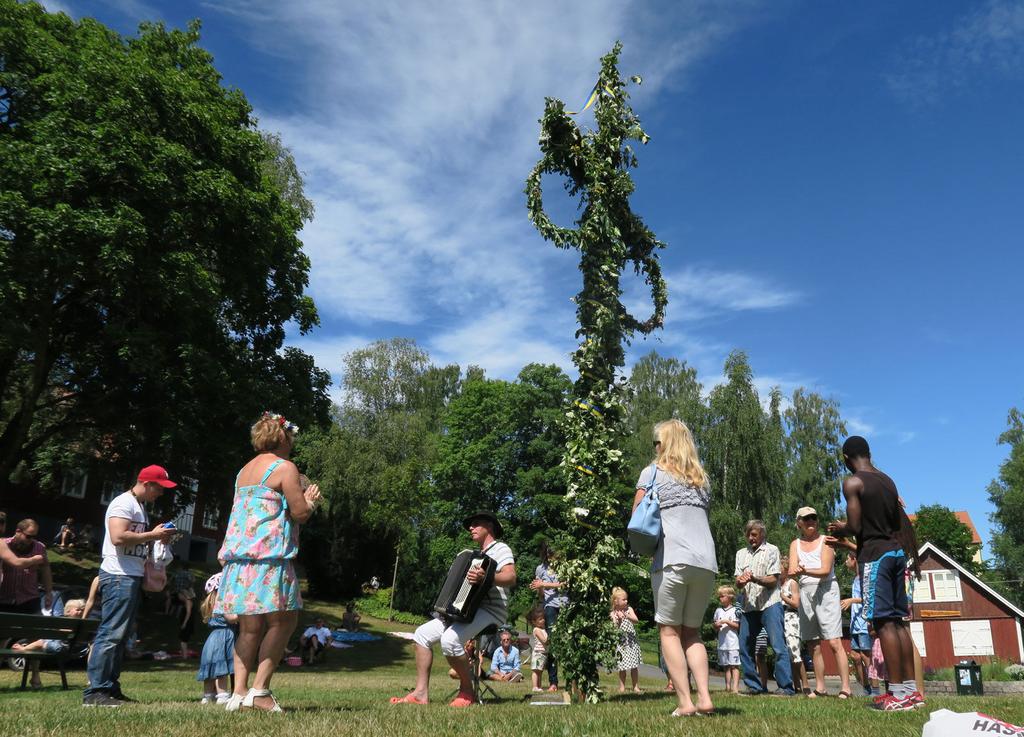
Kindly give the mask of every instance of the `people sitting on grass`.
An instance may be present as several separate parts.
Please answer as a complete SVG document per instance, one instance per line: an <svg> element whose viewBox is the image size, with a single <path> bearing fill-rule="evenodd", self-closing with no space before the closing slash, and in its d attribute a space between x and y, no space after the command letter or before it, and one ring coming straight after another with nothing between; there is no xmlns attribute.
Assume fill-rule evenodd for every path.
<svg viewBox="0 0 1024 737"><path fill-rule="evenodd" d="M513 553L509 546L499 541L503 529L495 514L482 510L466 518L462 523L483 553L495 561L493 584L472 620L468 622L448 623L439 619L432 619L419 627L414 634L417 676L415 688L408 694L390 699L392 704L428 704L430 672L433 659L432 646L438 642L449 663L459 676L460 686L459 694L449 704L454 707L468 707L475 703L476 696L464 645L466 641L474 638L486 628L506 622L510 587L515 585L516 573ZM472 567L467 575L467 580L472 584L479 584L487 577L481 567Z"/></svg>
<svg viewBox="0 0 1024 737"><path fill-rule="evenodd" d="M42 651L48 653L59 653L68 649L68 643L59 639L41 639L23 644L13 643L11 649L24 652ZM67 602L64 607L63 616L73 618L81 618L85 607L85 601L81 599L74 599ZM26 667L32 667L30 685L33 690L42 688L38 660L30 664L26 663Z"/></svg>
<svg viewBox="0 0 1024 737"><path fill-rule="evenodd" d="M74 519L69 517L60 528L53 541L54 545L63 550L75 544L77 537L76 531L74 525Z"/></svg>
<svg viewBox="0 0 1024 737"><path fill-rule="evenodd" d="M348 631L357 631L362 617L355 610L355 606L354 602L349 602L346 606L345 612L343 613L341 621L341 629Z"/></svg>
<svg viewBox="0 0 1024 737"><path fill-rule="evenodd" d="M310 666L331 641L331 630L327 627L323 617L317 617L312 625L308 626L300 637L300 647L303 658Z"/></svg>
<svg viewBox="0 0 1024 737"><path fill-rule="evenodd" d="M499 648L493 653L490 671L488 675L489 679L511 682L517 682L522 680L521 663L518 647L514 646L511 633L507 630L502 632Z"/></svg>

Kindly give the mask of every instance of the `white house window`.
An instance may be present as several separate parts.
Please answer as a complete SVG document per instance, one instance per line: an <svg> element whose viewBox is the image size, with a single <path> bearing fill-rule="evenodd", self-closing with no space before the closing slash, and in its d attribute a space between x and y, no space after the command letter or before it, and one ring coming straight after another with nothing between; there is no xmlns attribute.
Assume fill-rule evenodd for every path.
<svg viewBox="0 0 1024 737"><path fill-rule="evenodd" d="M82 471L69 471L63 477L61 491L62 495L74 498L81 499L85 497L88 476L86 472Z"/></svg>
<svg viewBox="0 0 1024 737"><path fill-rule="evenodd" d="M994 651L989 620L968 620L966 621L950 621L953 649L954 656L979 656L994 655Z"/></svg>
<svg viewBox="0 0 1024 737"><path fill-rule="evenodd" d="M910 623L910 629L912 638L919 652L922 657L927 657L926 642L924 632L924 624L921 622L914 621Z"/></svg>
<svg viewBox="0 0 1024 737"><path fill-rule="evenodd" d="M116 481L109 480L104 482L101 491L101 495L100 502L102 506L107 506L117 496L127 490L124 485Z"/></svg>
<svg viewBox="0 0 1024 737"><path fill-rule="evenodd" d="M210 502L205 505L202 521L202 527L209 529L217 529L219 521L220 512L219 507L216 503Z"/></svg>
<svg viewBox="0 0 1024 737"><path fill-rule="evenodd" d="M922 572L922 580L915 582L914 597L914 603L928 603L959 602L963 600L960 578L958 571L942 570Z"/></svg>

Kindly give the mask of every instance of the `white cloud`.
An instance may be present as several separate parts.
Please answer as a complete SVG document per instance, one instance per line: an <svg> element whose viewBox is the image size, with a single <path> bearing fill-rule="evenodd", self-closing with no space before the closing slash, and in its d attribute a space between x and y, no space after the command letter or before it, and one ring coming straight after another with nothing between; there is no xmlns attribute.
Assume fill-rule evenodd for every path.
<svg viewBox="0 0 1024 737"><path fill-rule="evenodd" d="M976 73L996 73L1018 77L1024 70L1024 0L990 0L980 8L962 16L951 30L931 36L923 36L913 39L898 59L895 70L884 77L888 87L899 98L916 105L936 104L944 94L967 87Z"/></svg>
<svg viewBox="0 0 1024 737"><path fill-rule="evenodd" d="M846 416L844 418L848 431L853 434L863 436L873 435L875 432L875 426L859 417L855 416Z"/></svg>
<svg viewBox="0 0 1024 737"><path fill-rule="evenodd" d="M638 13L638 3L600 0L585 5L541 2L451 2L441 6L416 3L338 3L326 0L280 3L261 0L224 0L205 7L231 16L254 48L280 56L294 104L285 109L260 103L260 127L279 132L294 152L318 214L302 235L313 264L310 291L320 309L325 332L336 332L339 324L355 325L357 333L384 336L414 332L439 359L479 364L497 376L516 371L529 360L567 364L575 310L567 298L578 290L577 253L558 250L541 239L527 219L522 189L527 175L539 156L536 141L545 96L561 97L572 107L585 97L597 73L599 59L619 37L626 43L620 70L645 76L645 86L630 91L640 112L662 86L680 84L692 64L709 53L741 23L752 3L689 2L654 13Z"/></svg>
<svg viewBox="0 0 1024 737"><path fill-rule="evenodd" d="M671 297L669 318L673 320L690 321L723 312L774 310L790 306L798 302L801 296L799 292L774 284L769 280L753 274L740 272L689 267L680 271L666 275Z"/></svg>
<svg viewBox="0 0 1024 737"><path fill-rule="evenodd" d="M73 18L76 16L69 4L60 0L39 0L40 4L49 12L54 13L58 13L62 12Z"/></svg>
<svg viewBox="0 0 1024 737"><path fill-rule="evenodd" d="M905 444L910 442L914 440L917 435L916 431L898 431L897 434L897 442L900 444Z"/></svg>

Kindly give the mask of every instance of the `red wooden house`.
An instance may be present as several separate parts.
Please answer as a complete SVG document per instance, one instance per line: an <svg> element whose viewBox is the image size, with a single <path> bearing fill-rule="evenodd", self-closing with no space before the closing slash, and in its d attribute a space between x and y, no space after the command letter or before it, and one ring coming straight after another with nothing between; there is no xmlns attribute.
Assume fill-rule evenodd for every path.
<svg viewBox="0 0 1024 737"><path fill-rule="evenodd" d="M1024 662L1024 637L1022 633L1023 611L931 543L925 543L919 550L922 572L922 579L915 582L912 633L926 668L945 668L967 659L985 662L995 658L1016 663Z"/></svg>

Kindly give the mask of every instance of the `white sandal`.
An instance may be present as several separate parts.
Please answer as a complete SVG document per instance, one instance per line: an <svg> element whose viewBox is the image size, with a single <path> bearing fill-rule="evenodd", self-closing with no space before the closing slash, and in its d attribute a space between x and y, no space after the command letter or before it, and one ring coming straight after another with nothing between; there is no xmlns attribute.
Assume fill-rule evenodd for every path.
<svg viewBox="0 0 1024 737"><path fill-rule="evenodd" d="M245 708L257 709L254 703L254 698L265 697L269 697L273 703L273 707L268 710L260 709L272 713L281 713L283 710L278 703L272 693L269 689L260 689L250 688L248 692L242 701L241 706Z"/></svg>
<svg viewBox="0 0 1024 737"><path fill-rule="evenodd" d="M224 707L227 712L238 712L245 697L236 693L232 693L229 699L224 702Z"/></svg>

